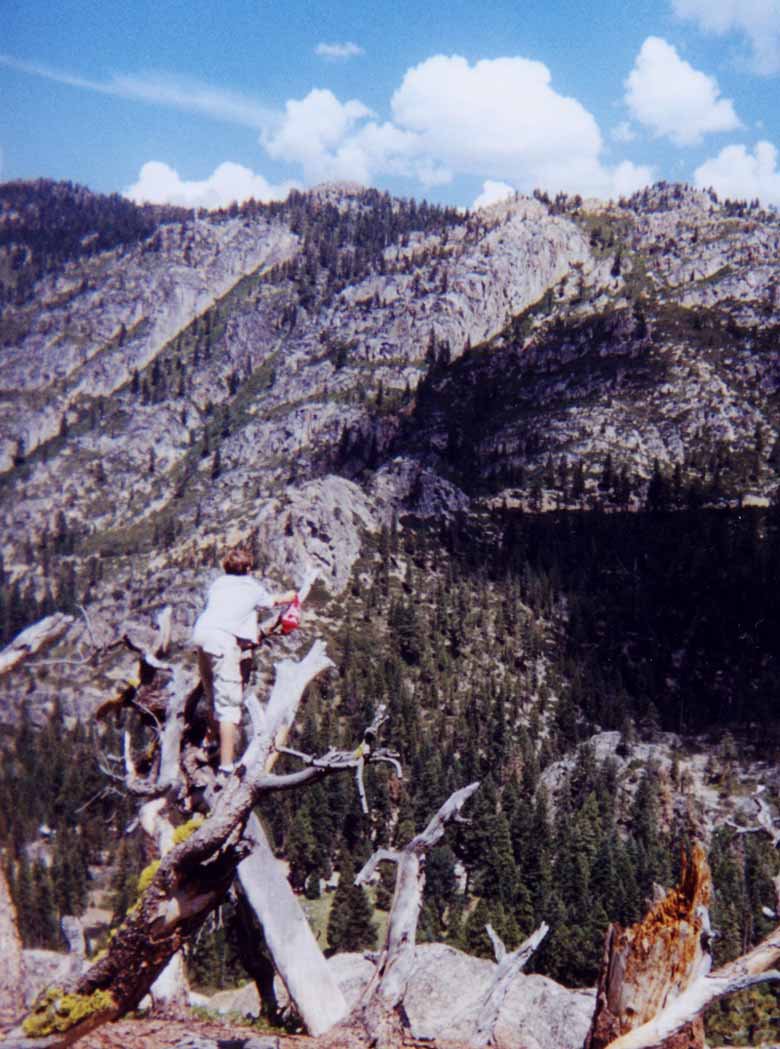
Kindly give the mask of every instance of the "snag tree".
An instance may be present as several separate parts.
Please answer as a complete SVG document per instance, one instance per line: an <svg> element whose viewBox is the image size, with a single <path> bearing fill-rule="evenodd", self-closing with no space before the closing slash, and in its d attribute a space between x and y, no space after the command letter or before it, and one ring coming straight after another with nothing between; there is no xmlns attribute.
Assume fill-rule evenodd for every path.
<svg viewBox="0 0 780 1049"><path fill-rule="evenodd" d="M400 771L395 753L374 745L382 710L353 751L329 751L320 757L298 754L306 766L297 772L277 774L271 770L288 734L307 686L332 665L322 642L315 642L301 661L285 659L276 664L274 685L265 706L251 693L246 700L252 724L248 745L232 775L221 784L202 744L206 720L199 711L200 686L181 669L164 662L171 627L168 613L160 618L158 642L152 652L141 651L127 636L124 642L139 654L138 675L108 707L132 706L153 731L155 746L136 757L129 732L125 733L121 774L107 761L104 769L140 801L139 820L159 854L140 876L140 895L112 936L106 951L65 989L52 989L43 995L21 1026L29 1045L66 1046L88 1031L135 1009L182 947L237 882L243 903L259 921L276 967L309 1033L319 1034L346 1016L346 1005L253 808L266 793L303 787L326 776L350 771L355 773L365 805L362 772L367 763L388 761Z"/></svg>

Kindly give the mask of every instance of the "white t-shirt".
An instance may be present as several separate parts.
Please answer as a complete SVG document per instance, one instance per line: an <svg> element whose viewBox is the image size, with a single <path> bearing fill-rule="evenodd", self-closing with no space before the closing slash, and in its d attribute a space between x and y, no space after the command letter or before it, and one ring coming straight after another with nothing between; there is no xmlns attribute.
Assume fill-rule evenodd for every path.
<svg viewBox="0 0 780 1049"><path fill-rule="evenodd" d="M192 637L193 643L207 650L211 650L215 632L219 635L229 634L238 638L256 641L258 628L257 608L273 608L272 594L254 577L225 574L216 579L209 588L206 606L196 621Z"/></svg>

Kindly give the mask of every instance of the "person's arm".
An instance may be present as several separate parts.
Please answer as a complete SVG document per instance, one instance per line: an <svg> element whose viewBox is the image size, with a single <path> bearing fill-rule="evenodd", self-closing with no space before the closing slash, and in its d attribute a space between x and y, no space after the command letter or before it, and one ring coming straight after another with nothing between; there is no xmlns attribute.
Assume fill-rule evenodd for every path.
<svg viewBox="0 0 780 1049"><path fill-rule="evenodd" d="M271 595L272 601L274 606L290 604L298 594L294 589L280 593Z"/></svg>

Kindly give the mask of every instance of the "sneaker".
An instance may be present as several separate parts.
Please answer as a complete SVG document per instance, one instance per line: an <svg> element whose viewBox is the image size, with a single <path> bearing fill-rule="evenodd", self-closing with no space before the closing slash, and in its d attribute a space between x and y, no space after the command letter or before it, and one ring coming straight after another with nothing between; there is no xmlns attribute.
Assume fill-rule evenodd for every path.
<svg viewBox="0 0 780 1049"><path fill-rule="evenodd" d="M219 765L215 778L215 789L220 790L225 786L234 770L235 766L232 764L229 766Z"/></svg>

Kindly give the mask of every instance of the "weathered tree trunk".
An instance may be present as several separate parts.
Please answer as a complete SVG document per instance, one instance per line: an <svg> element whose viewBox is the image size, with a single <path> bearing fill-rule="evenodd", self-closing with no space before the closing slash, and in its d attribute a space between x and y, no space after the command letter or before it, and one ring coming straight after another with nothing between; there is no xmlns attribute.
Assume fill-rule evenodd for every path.
<svg viewBox="0 0 780 1049"><path fill-rule="evenodd" d="M321 642L316 642L301 663L285 660L277 666L277 680L265 711L255 700L252 712L256 731L236 770L220 793L213 795L212 813L189 837L163 855L147 889L115 933L105 955L77 980L68 1002L60 995L34 1009L25 1023L26 1033L41 1036L39 1045L66 1046L86 1032L135 1008L171 959L223 899L241 862L253 848L243 835L254 805L265 790L288 789L316 779L333 770L323 767L311 768L286 776L273 776L264 770L277 734L292 722L306 686L321 671L332 665ZM180 697L175 689L173 702L178 706ZM151 821L163 818L160 810ZM162 761L161 770L166 771L167 761Z"/></svg>
<svg viewBox="0 0 780 1049"><path fill-rule="evenodd" d="M710 872L702 849L697 845L689 859L685 858L680 883L652 908L640 923L624 930L613 925L608 932L599 983L596 1009L585 1049L603 1049L621 1035L652 1020L670 999L676 997L700 976L708 972L711 964L707 938L709 932L707 910L712 890ZM703 1023L697 1018L664 1043L665 1049L682 1049L686 1047L704 1047Z"/></svg>
<svg viewBox="0 0 780 1049"><path fill-rule="evenodd" d="M51 615L28 627L19 633L13 641L0 652L0 675L6 673L11 670L25 659L61 636L74 621L74 617L60 612Z"/></svg>
<svg viewBox="0 0 780 1049"><path fill-rule="evenodd" d="M641 922L627 929L612 926L608 932L599 983L596 1010L584 1049L697 1049L704 1045L702 1013L716 999L768 980L780 979L780 973L769 968L780 960L780 927L744 956L711 973L709 914L707 908L711 894L711 878L702 847L696 844L690 857L684 859L680 883L652 908Z"/></svg>
<svg viewBox="0 0 780 1049"><path fill-rule="evenodd" d="M493 945L497 964L497 968L493 981L482 1002L477 1017L474 1036L469 1042L477 1049L481 1049L493 1043L495 1029L503 1003L514 979L520 974L547 934L549 927L543 922L515 951L508 953L502 941L493 930L491 925L486 926L487 931Z"/></svg>
<svg viewBox="0 0 780 1049"><path fill-rule="evenodd" d="M152 1009L155 1014L164 1015L179 1014L189 1007L189 985L187 979L183 953L179 950L170 960L150 988L150 995L152 1002Z"/></svg>
<svg viewBox="0 0 780 1049"><path fill-rule="evenodd" d="M443 837L448 821L459 820L462 807L480 785L475 782L452 794L431 820L425 829L400 850L379 849L355 877L355 884L362 884L372 876L380 862L389 861L397 865L396 882L386 938L378 959L376 969L363 994L359 1006L360 1018L374 1044L381 1045L396 1040L399 1023L398 1009L402 1004L415 959L416 930L422 903L425 880L425 853Z"/></svg>
<svg viewBox="0 0 780 1049"><path fill-rule="evenodd" d="M262 930L257 927L256 916L247 902L240 888L240 883L235 882L233 887L234 909L230 933L236 945L242 966L254 981L259 995L262 1016L272 1024L278 1025L282 1019L274 985L276 970L267 949L261 949L258 942L263 936Z"/></svg>
<svg viewBox="0 0 780 1049"><path fill-rule="evenodd" d="M16 912L2 867L0 867L0 957L3 961L0 965L0 1027L15 1022L22 1013L24 1008L23 988L24 984L24 965L21 940L19 935Z"/></svg>
<svg viewBox="0 0 780 1049"><path fill-rule="evenodd" d="M311 928L292 891L284 869L273 854L262 826L256 816L251 815L248 825L248 836L255 842L252 851L238 866L238 877L243 895L261 925L266 943L290 997L310 1034L317 1036L345 1018L348 1011L346 1001L317 943Z"/></svg>

